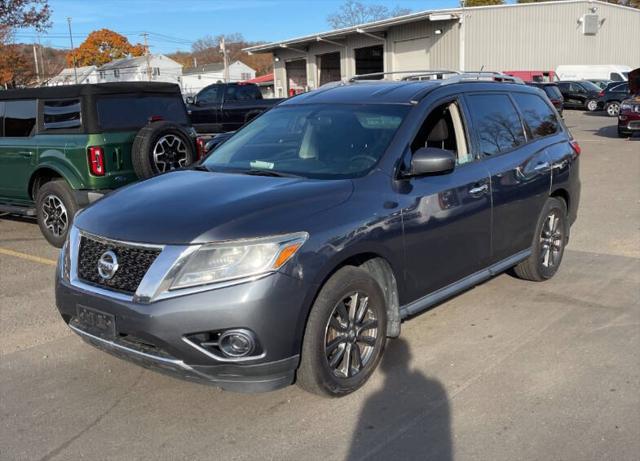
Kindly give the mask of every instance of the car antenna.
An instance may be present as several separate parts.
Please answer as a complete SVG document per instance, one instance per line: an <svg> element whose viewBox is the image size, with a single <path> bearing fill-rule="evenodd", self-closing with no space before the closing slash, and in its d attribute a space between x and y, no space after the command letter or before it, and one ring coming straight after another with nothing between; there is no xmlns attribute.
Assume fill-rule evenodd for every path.
<svg viewBox="0 0 640 461"><path fill-rule="evenodd" d="M480 78L480 76L485 66L484 63L481 67L480 71L478 72L477 79L478 81Z"/></svg>

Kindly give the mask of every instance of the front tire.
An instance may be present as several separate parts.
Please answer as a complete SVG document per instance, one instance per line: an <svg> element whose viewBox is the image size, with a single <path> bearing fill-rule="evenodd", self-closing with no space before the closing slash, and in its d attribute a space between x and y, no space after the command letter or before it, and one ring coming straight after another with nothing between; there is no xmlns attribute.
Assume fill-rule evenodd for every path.
<svg viewBox="0 0 640 461"><path fill-rule="evenodd" d="M42 185L37 192L36 198L37 216L37 221L43 235L50 244L58 248L62 247L67 237L68 232L73 222L73 219L79 207L68 184L63 180L53 180Z"/></svg>
<svg viewBox="0 0 640 461"><path fill-rule="evenodd" d="M534 236L532 247L532 254L524 261L514 267L515 274L521 279L533 281L542 281L550 279L557 271L561 263L569 230L566 205L563 199L551 197L546 202L539 219Z"/></svg>
<svg viewBox="0 0 640 461"><path fill-rule="evenodd" d="M382 356L386 341L386 331L387 321L385 297L377 281L365 270L350 265L337 271L323 286L312 308L308 319L303 343L301 360L297 375L297 384L309 392L324 396L338 397L349 394L363 386L377 366Z"/></svg>

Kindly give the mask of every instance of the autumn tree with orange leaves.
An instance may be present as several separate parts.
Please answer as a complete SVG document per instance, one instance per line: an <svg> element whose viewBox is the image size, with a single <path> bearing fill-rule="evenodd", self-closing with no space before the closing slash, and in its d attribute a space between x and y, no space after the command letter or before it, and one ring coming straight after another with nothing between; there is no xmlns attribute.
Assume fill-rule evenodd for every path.
<svg viewBox="0 0 640 461"><path fill-rule="evenodd" d="M75 65L80 66L96 65L98 66L103 65L113 60L123 58L129 56L141 56L145 53L145 49L144 45L138 44L132 45L126 37L108 29L101 29L91 33L79 47L67 54L66 59L69 66L73 66L75 56Z"/></svg>

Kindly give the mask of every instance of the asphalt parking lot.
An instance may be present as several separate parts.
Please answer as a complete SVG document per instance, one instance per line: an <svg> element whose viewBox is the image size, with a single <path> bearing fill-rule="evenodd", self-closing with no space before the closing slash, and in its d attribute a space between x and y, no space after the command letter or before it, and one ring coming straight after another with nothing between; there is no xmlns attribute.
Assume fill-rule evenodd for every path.
<svg viewBox="0 0 640 461"><path fill-rule="evenodd" d="M320 399L293 387L266 394L242 395L177 380L131 365L91 348L70 332L56 313L53 296L54 263L58 252L47 244L32 221L0 217L0 460L141 459L279 459L590 460L638 460L640 452L640 161L640 139L617 139L614 118L568 110L564 118L583 148L581 159L582 195L580 211L563 264L555 279L541 284L521 281L504 274L403 324L402 339L391 341L381 366L365 389L340 400Z"/></svg>

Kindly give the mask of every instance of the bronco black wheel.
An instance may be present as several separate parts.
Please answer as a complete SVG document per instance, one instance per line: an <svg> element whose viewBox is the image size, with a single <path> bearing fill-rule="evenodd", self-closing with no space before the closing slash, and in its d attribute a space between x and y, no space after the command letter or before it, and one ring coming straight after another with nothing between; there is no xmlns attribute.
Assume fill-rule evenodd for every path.
<svg viewBox="0 0 640 461"><path fill-rule="evenodd" d="M516 266L514 270L517 276L523 279L534 281L542 281L551 278L557 271L561 263L568 234L568 224L566 203L561 199L552 197L547 200L539 219L532 246L532 253L529 258Z"/></svg>
<svg viewBox="0 0 640 461"><path fill-rule="evenodd" d="M36 198L37 214L37 221L42 233L49 243L56 247L61 248L63 245L73 221L73 217L79 208L68 185L64 180L55 180L46 183L38 190Z"/></svg>
<svg viewBox="0 0 640 461"><path fill-rule="evenodd" d="M378 283L364 270L356 267L348 266L339 270L329 279L321 290L309 316L304 340L300 367L298 371L298 384L306 390L321 395L338 396L345 395L358 389L364 384L375 369L382 355L386 341L386 305L383 293Z"/></svg>
<svg viewBox="0 0 640 461"><path fill-rule="evenodd" d="M185 131L178 124L167 122L154 122L141 129L136 136L132 148L132 160L135 172L139 178L144 179L191 165L196 159L194 142Z"/></svg>

